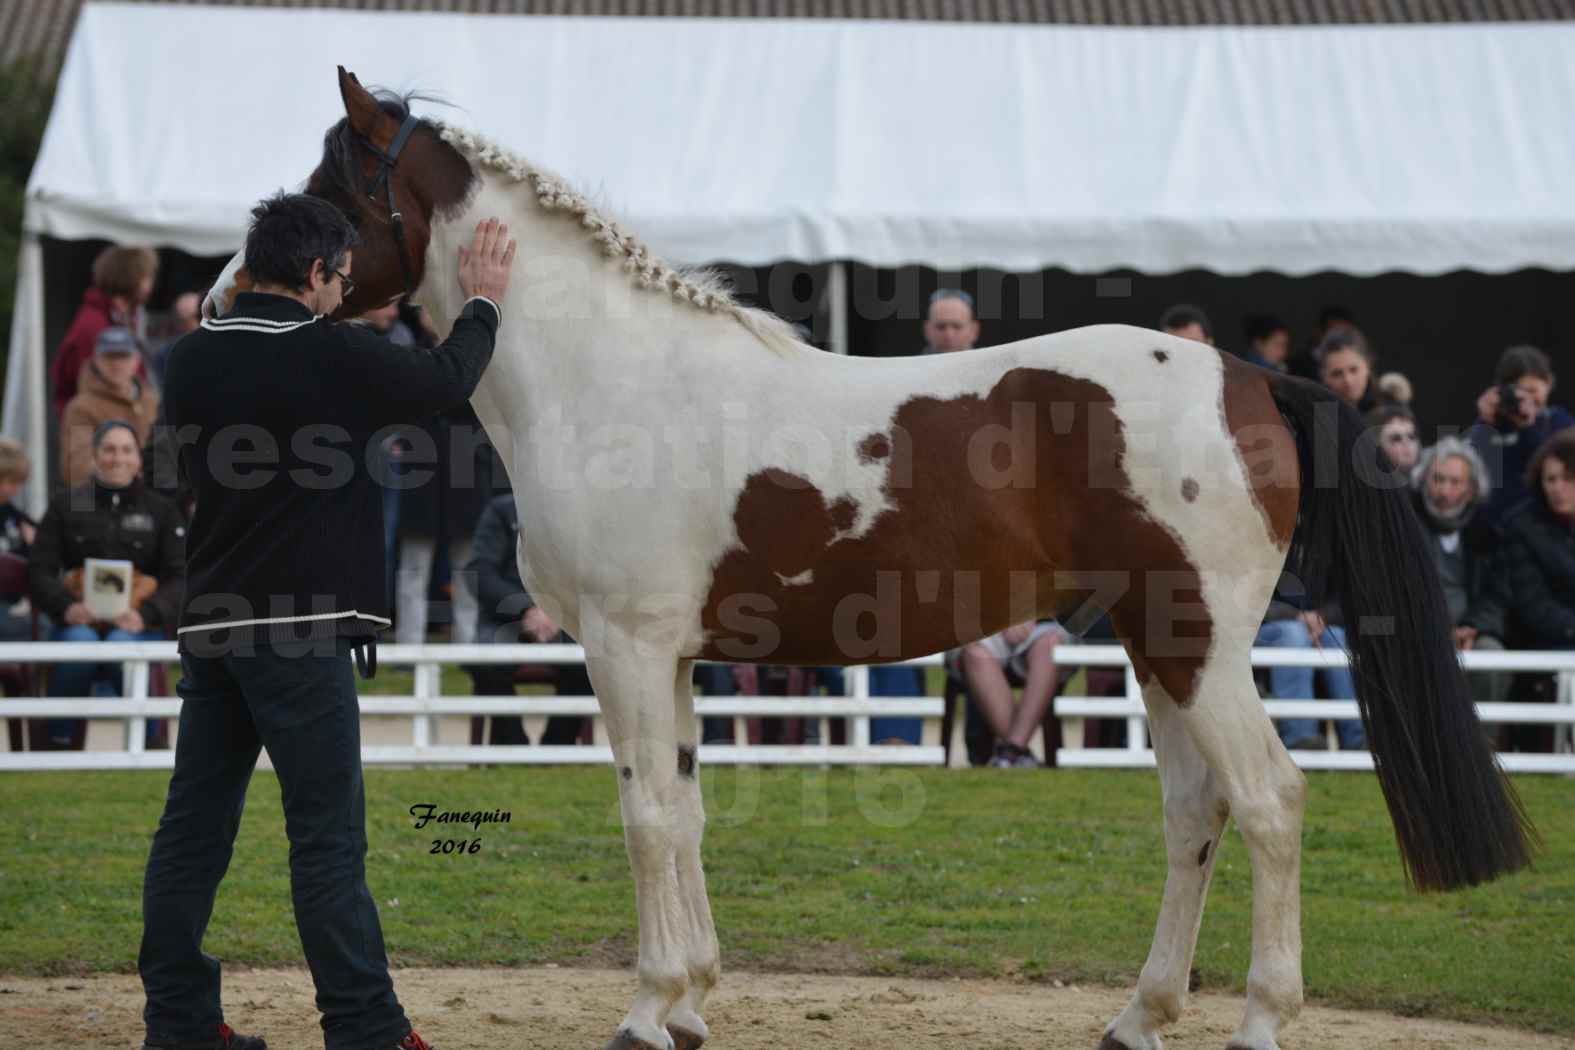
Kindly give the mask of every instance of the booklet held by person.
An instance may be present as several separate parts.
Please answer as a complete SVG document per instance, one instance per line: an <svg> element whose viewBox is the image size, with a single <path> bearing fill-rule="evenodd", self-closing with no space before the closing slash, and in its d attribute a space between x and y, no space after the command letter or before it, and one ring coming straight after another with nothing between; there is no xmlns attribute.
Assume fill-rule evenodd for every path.
<svg viewBox="0 0 1575 1050"><path fill-rule="evenodd" d="M130 607L132 597L133 567L129 560L87 558L84 563L83 582L83 602L97 621L112 621Z"/></svg>

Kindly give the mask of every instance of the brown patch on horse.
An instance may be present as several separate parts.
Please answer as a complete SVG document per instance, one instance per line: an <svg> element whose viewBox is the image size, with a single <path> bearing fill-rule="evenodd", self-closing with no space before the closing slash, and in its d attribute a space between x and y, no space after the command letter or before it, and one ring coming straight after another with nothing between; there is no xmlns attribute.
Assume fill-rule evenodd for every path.
<svg viewBox="0 0 1575 1050"><path fill-rule="evenodd" d="M1156 361L1162 364L1167 362L1170 356L1168 351L1158 349L1151 351Z"/></svg>
<svg viewBox="0 0 1575 1050"><path fill-rule="evenodd" d="M340 136L359 136L387 152L401 125L353 75L340 68L339 83L347 119L328 131L323 159L307 181L306 193L331 201L347 214L359 232L359 240L353 250L354 292L335 315L349 318L405 294L406 286L385 193L380 190L375 199L368 199L366 189L379 167L376 157L359 142L355 142L356 171L335 172L328 144ZM463 203L469 195L476 176L465 158L441 139L429 124L421 123L411 135L391 175L395 205L403 218L411 277L418 288L424 277L425 259L434 215ZM353 187L343 185L345 175L352 175Z"/></svg>
<svg viewBox="0 0 1575 1050"><path fill-rule="evenodd" d="M690 745L679 745L677 752L677 770L680 775L691 780L694 776L697 760L696 748Z"/></svg>
<svg viewBox="0 0 1575 1050"><path fill-rule="evenodd" d="M1300 468L1295 438L1271 396L1268 375L1258 368L1222 352L1223 375L1221 412L1227 431L1233 436L1253 499L1263 517L1268 533L1282 550L1289 546L1296 521L1301 489Z"/></svg>
<svg viewBox="0 0 1575 1050"><path fill-rule="evenodd" d="M1198 860L1198 864L1201 868L1206 865L1210 853L1211 842L1206 841L1201 848Z"/></svg>
<svg viewBox="0 0 1575 1050"><path fill-rule="evenodd" d="M849 497L845 496L838 499L832 506L830 511L832 524L839 531L847 531L851 530L856 521L857 509L857 503Z"/></svg>
<svg viewBox="0 0 1575 1050"><path fill-rule="evenodd" d="M891 448L890 440L884 434L876 433L868 436L856 447L860 462L867 464L886 457L890 454Z"/></svg>
<svg viewBox="0 0 1575 1050"><path fill-rule="evenodd" d="M1188 477L1182 481L1181 493L1185 501L1189 502L1195 502L1199 493L1199 483L1193 478Z"/></svg>
<svg viewBox="0 0 1575 1050"><path fill-rule="evenodd" d="M668 1024L667 1030L674 1042L674 1050L699 1050L705 1041L694 1033L686 1029Z"/></svg>
<svg viewBox="0 0 1575 1050"><path fill-rule="evenodd" d="M818 664L897 660L957 647L1027 619L1055 616L1065 621L1088 602L1110 611L1143 679L1156 672L1170 695L1187 704L1213 633L1195 570L1171 532L1152 520L1132 492L1124 466L1125 432L1104 387L1047 369L1019 368L1007 372L987 394L951 398L915 397L898 407L891 424L908 439L887 446L884 508L865 535L838 537L837 506L805 479L774 468L749 476L733 508L738 542L717 560L701 619L707 638L697 656L718 660ZM784 584L812 571L809 583Z"/></svg>

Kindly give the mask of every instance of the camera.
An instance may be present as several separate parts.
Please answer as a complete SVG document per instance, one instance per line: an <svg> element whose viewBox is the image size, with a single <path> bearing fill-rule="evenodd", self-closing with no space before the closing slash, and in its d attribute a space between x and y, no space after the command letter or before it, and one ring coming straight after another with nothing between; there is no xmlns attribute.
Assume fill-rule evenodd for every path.
<svg viewBox="0 0 1575 1050"><path fill-rule="evenodd" d="M1520 401L1521 395L1515 384L1503 383L1496 387L1498 394L1498 404L1493 424L1496 429L1504 433L1511 433L1521 428L1520 411Z"/></svg>

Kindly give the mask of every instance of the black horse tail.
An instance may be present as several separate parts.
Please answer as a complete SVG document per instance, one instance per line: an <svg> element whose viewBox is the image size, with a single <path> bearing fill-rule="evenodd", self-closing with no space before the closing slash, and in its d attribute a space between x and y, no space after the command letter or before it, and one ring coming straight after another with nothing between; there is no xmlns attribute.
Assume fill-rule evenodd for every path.
<svg viewBox="0 0 1575 1050"><path fill-rule="evenodd" d="M1342 607L1359 708L1408 879L1417 890L1446 890L1482 883L1528 865L1536 837L1516 793L1499 768L1481 725L1453 644L1452 625L1433 558L1403 482L1365 430L1361 417L1326 388L1306 380L1277 376L1270 380L1270 394L1295 433L1301 466L1302 507L1286 570L1300 578L1315 604L1332 592Z"/></svg>

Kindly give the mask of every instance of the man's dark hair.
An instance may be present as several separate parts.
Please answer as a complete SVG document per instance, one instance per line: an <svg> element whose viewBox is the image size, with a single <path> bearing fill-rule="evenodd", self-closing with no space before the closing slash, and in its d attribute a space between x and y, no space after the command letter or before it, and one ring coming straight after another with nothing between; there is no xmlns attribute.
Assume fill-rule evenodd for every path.
<svg viewBox="0 0 1575 1050"><path fill-rule="evenodd" d="M1548 354L1532 346L1523 344L1506 348L1496 366L1495 381L1499 384L1513 384L1528 375L1553 383L1555 378Z"/></svg>
<svg viewBox="0 0 1575 1050"><path fill-rule="evenodd" d="M1247 317L1244 324L1244 332L1245 338L1250 345L1264 339L1280 331L1289 331L1288 327L1279 317L1268 314L1254 314Z"/></svg>
<svg viewBox="0 0 1575 1050"><path fill-rule="evenodd" d="M1354 314L1346 307L1336 304L1330 304L1322 308L1318 317L1318 327L1320 332L1325 332L1333 325L1341 322L1353 326L1357 323Z"/></svg>
<svg viewBox="0 0 1575 1050"><path fill-rule="evenodd" d="M1208 318L1201 308L1188 304L1178 304L1170 307L1163 312L1159 320L1159 326L1162 331L1171 332L1195 323L1200 326L1206 338L1213 339L1213 328Z"/></svg>
<svg viewBox="0 0 1575 1050"><path fill-rule="evenodd" d="M259 203L252 211L252 220L245 244L245 265L255 283L281 285L298 291L307 287L314 260L321 258L329 271L342 268L346 253L357 243L357 234L349 219L332 203L310 195L281 193Z"/></svg>

